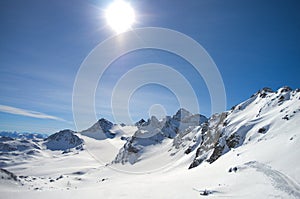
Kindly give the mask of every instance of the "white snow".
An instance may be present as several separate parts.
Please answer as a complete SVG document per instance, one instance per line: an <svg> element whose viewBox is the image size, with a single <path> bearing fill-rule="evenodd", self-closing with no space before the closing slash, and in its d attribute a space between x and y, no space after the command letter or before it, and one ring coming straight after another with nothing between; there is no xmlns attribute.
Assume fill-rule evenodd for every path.
<svg viewBox="0 0 300 199"><path fill-rule="evenodd" d="M109 132L115 137L99 139L92 136L76 134L84 140L84 150L65 154L60 151L40 150L41 154L22 161L14 156L4 156L16 162L3 168L18 176L20 183L0 179L0 198L10 199L23 198L27 199L42 198L48 199L59 198L175 198L211 198L300 198L300 124L300 92L282 88L275 92L261 91L248 100L236 106L234 110L228 111L225 118L220 119L222 115L216 115L211 118L208 127L218 129L210 132L212 137L217 130L222 129L222 137L227 138L235 133L244 137L235 148L227 148L222 156L210 164L205 160L198 166L192 169L188 169L196 155L197 150L202 142L202 125L182 132L174 138L165 138L158 144L151 144L143 147L138 161L133 164L112 163L119 151L126 142L128 138L139 129L135 126L127 126L113 125ZM207 146L207 156L211 155L213 149ZM191 151L187 155L185 152L189 147ZM205 191L210 194L203 197Z"/></svg>

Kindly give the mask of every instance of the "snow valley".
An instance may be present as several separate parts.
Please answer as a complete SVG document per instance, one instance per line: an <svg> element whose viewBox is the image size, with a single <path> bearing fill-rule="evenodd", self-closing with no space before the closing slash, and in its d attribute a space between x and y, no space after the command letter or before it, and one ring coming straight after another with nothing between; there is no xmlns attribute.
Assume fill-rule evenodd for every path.
<svg viewBox="0 0 300 199"><path fill-rule="evenodd" d="M63 130L48 137L36 134L19 136L2 133L0 139L0 177L0 190L1 198L84 198L199 198L203 197L216 198L222 197L229 198L300 198L300 159L300 89L293 90L288 87L282 87L276 91L266 88L260 90L245 101L225 112L215 114L208 118L199 114L193 114L182 108L173 115L160 120L153 116L147 120L142 119L134 125L114 124L103 118L99 120L90 128L81 132L75 132L71 130Z"/></svg>

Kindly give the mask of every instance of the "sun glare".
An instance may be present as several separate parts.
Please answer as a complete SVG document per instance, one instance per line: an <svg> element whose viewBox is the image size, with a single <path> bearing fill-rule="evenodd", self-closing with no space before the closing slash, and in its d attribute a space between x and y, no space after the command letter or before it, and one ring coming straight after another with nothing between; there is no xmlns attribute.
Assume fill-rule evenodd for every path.
<svg viewBox="0 0 300 199"><path fill-rule="evenodd" d="M115 0L115 1L111 3L108 7L105 12L105 16L108 24L112 29L118 33L121 33L126 31L131 28L132 25L135 21L135 14L133 9L129 3L123 0Z"/></svg>

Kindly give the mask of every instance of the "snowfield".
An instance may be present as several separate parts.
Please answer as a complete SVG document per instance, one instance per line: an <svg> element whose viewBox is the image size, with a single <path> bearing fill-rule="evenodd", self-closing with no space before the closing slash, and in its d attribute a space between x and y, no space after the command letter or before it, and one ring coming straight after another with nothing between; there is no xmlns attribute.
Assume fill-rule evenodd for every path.
<svg viewBox="0 0 300 199"><path fill-rule="evenodd" d="M102 118L97 123L87 130L78 133L67 130L61 131L45 139L37 138L8 138L4 136L0 137L0 166L0 197L5 199L28 198L124 198L170 198L174 199L193 198L300 198L300 89L293 90L288 87L283 87L276 91L266 88L259 91L250 98L226 112L213 115L208 119L200 115L193 115L181 108L175 115L160 121L153 117L146 121L142 121L132 126L116 125Z"/></svg>

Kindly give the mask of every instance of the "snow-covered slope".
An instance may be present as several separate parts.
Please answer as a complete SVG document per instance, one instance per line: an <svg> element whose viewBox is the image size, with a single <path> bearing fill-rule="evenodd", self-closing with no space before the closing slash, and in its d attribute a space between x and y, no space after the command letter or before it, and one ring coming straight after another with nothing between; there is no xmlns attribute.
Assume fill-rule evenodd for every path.
<svg viewBox="0 0 300 199"><path fill-rule="evenodd" d="M39 136L31 135L27 134L26 136L17 136L17 138L13 135L12 137L0 136L0 156L1 154L0 163L0 167L11 166L9 165L20 164L40 157L45 158L51 156L51 151L55 151L58 153L62 154L72 151L70 150L78 151L83 150L84 143L82 139L77 136L74 131L68 130L63 130L53 134L47 138L43 139Z"/></svg>
<svg viewBox="0 0 300 199"><path fill-rule="evenodd" d="M39 155L41 147L40 142L42 142L42 139L35 138L33 139L24 139L7 137L3 136L4 137L0 137L0 166L1 168L6 166L13 165L20 162L24 161L27 159L31 158L32 156Z"/></svg>
<svg viewBox="0 0 300 199"><path fill-rule="evenodd" d="M211 163L218 159L222 155L226 153L231 149L247 144L260 141L269 137L274 137L287 131L290 127L298 122L296 118L293 122L289 121L300 114L300 89L293 90L288 87L283 87L275 92L269 88L265 88L259 91L246 101L234 107L230 111L220 114L213 115L210 119L207 125L203 126L201 130L203 134L204 141L197 150L196 157L190 167L195 167L203 161L206 160Z"/></svg>
<svg viewBox="0 0 300 199"><path fill-rule="evenodd" d="M228 111L211 116L208 120L198 115L192 115L184 110L184 114L178 113L161 121L153 117L146 121L137 122L137 126L109 125L106 131L101 123L95 130L89 129L88 134L75 133L79 138L84 140L84 149L78 153L64 154L59 151L43 150L44 141L32 142L39 146L41 155L24 161L11 155L0 157L9 159L12 164L0 166L5 170L2 174L4 179L0 179L0 190L1 198L97 198L102 197L111 198L199 198L203 197L218 198L300 198L300 125L300 89L292 90L286 86L275 91L265 88L257 92L249 99L239 104ZM0 143L18 143L22 140L1 138ZM92 132L112 135L103 137L91 136ZM9 176L14 176L18 181L8 180Z"/></svg>

